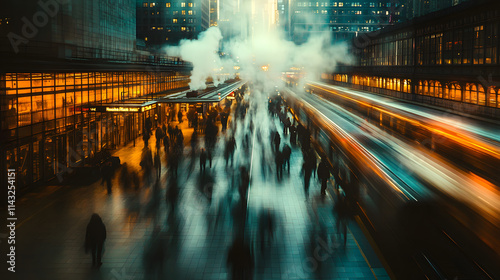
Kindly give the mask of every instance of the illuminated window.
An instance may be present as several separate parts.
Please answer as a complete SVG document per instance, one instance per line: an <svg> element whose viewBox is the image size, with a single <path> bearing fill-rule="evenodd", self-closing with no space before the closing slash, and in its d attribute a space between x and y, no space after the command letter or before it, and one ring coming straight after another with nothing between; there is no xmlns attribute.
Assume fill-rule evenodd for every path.
<svg viewBox="0 0 500 280"><path fill-rule="evenodd" d="M166 3L166 7L169 8L171 7L171 3L167 2L169 3Z"/></svg>
<svg viewBox="0 0 500 280"><path fill-rule="evenodd" d="M145 41L148 41L148 37L145 37Z"/></svg>
<svg viewBox="0 0 500 280"><path fill-rule="evenodd" d="M154 3L150 3L150 7L155 7L156 3L152 2Z"/></svg>
<svg viewBox="0 0 500 280"><path fill-rule="evenodd" d="M188 15L193 15L193 11L191 10L189 10L188 13Z"/></svg>
<svg viewBox="0 0 500 280"><path fill-rule="evenodd" d="M181 31L186 31L186 27L182 26L184 27L181 27Z"/></svg>
<svg viewBox="0 0 500 280"><path fill-rule="evenodd" d="M181 7L185 7L186 5L186 3L185 2L181 2Z"/></svg>
<svg viewBox="0 0 500 280"><path fill-rule="evenodd" d="M143 7L148 7L148 3L146 2L144 2L143 5Z"/></svg>
<svg viewBox="0 0 500 280"><path fill-rule="evenodd" d="M184 10L182 10L181 13L182 15L186 15L186 11Z"/></svg>
<svg viewBox="0 0 500 280"><path fill-rule="evenodd" d="M173 21L173 23L177 23L179 21L175 18L171 21Z"/></svg>
<svg viewBox="0 0 500 280"><path fill-rule="evenodd" d="M193 3L188 3L188 7L193 7Z"/></svg>
<svg viewBox="0 0 500 280"><path fill-rule="evenodd" d="M338 5L339 7L343 7L343 2L339 2Z"/></svg>
<svg viewBox="0 0 500 280"><path fill-rule="evenodd" d="M164 39L167 41L170 39L167 37Z"/></svg>

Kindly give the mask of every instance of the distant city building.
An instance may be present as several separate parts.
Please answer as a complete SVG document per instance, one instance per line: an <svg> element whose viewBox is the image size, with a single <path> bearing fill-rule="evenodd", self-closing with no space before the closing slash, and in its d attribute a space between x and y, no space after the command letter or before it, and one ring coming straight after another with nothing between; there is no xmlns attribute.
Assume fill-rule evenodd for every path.
<svg viewBox="0 0 500 280"><path fill-rule="evenodd" d="M199 33L209 28L210 22L210 4L209 0L166 0L153 2L137 0L137 39L144 40L147 48L159 48L164 45L176 44L182 39L196 39Z"/></svg>
<svg viewBox="0 0 500 280"><path fill-rule="evenodd" d="M210 26L217 26L218 24L218 12L219 14L218 0L210 0Z"/></svg>
<svg viewBox="0 0 500 280"><path fill-rule="evenodd" d="M298 43L305 42L310 35L322 32L332 32L332 36L333 40L349 40L356 36L360 32L370 32L406 19L406 7L407 3L397 0L368 0L346 1L338 0L322 1L311 0L307 1L290 1L291 5L290 11L291 29L291 36L293 40ZM280 7L278 1L278 9L283 8L284 4Z"/></svg>
<svg viewBox="0 0 500 280"><path fill-rule="evenodd" d="M93 58L110 58L119 59L135 49L135 26L136 25L134 0L122 0L119 6L114 0L85 0L63 1L49 1L27 0L21 2L13 0L3 0L0 4L0 39L2 51L19 53L40 54L62 58L80 57L84 55ZM80 53L83 47L87 49L85 54Z"/></svg>
<svg viewBox="0 0 500 280"><path fill-rule="evenodd" d="M278 0L277 3L277 17L276 22L277 20L277 26L283 29L288 38L289 36L290 38L290 25L291 21L290 16L290 0Z"/></svg>
<svg viewBox="0 0 500 280"><path fill-rule="evenodd" d="M451 7L470 0L412 0L413 11L412 15L413 17L417 17L431 13L440 10Z"/></svg>

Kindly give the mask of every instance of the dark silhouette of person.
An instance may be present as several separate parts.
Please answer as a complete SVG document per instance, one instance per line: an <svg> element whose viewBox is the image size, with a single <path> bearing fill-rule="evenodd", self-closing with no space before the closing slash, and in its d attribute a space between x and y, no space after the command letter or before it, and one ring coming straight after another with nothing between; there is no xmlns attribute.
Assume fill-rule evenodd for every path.
<svg viewBox="0 0 500 280"><path fill-rule="evenodd" d="M181 123L183 122L183 115L181 110L179 110L177 115L178 119L178 122Z"/></svg>
<svg viewBox="0 0 500 280"><path fill-rule="evenodd" d="M112 190L112 185L113 171L114 171L112 166L111 163L112 162L106 162L101 169L102 181L101 183L106 182L107 189L107 193L110 194L111 194Z"/></svg>
<svg viewBox="0 0 500 280"><path fill-rule="evenodd" d="M283 167L284 169L285 165L287 166L288 174L290 174L290 161L291 151L292 153L291 147L287 144L285 144L283 148L282 155L283 153Z"/></svg>
<svg viewBox="0 0 500 280"><path fill-rule="evenodd" d="M225 152L226 166L227 167L229 159L230 157L231 161L231 166L233 166L233 158L236 146L236 142L234 136L231 136L229 140L227 141L226 146Z"/></svg>
<svg viewBox="0 0 500 280"><path fill-rule="evenodd" d="M162 139L164 135L163 136L163 131L161 127L158 124L158 128L157 126L155 133L156 143L156 149L159 150L160 148L160 144Z"/></svg>
<svg viewBox="0 0 500 280"><path fill-rule="evenodd" d="M237 237L231 246L228 252L227 263L231 268L231 279L236 280L249 280L253 279L253 274L254 262L252 254L250 247L248 243L244 241L243 237Z"/></svg>
<svg viewBox="0 0 500 280"><path fill-rule="evenodd" d="M317 160L317 158L315 152L313 148L309 148L308 155L312 169L313 173L313 177L316 178Z"/></svg>
<svg viewBox="0 0 500 280"><path fill-rule="evenodd" d="M165 133L164 137L163 138L163 142L165 154L168 154L170 145L169 138L167 134Z"/></svg>
<svg viewBox="0 0 500 280"><path fill-rule="evenodd" d="M312 163L310 159L310 156L306 153L304 157L304 161L302 169L303 169L304 175L304 188L306 197L307 199L309 195L308 192L310 183L310 179L313 172L313 168Z"/></svg>
<svg viewBox="0 0 500 280"><path fill-rule="evenodd" d="M247 193L248 191L250 180L249 174L246 168L247 167L241 166L240 169L240 181L239 192L242 203L243 202L246 204Z"/></svg>
<svg viewBox="0 0 500 280"><path fill-rule="evenodd" d="M276 224L274 217L271 212L270 209L265 209L260 212L259 217L259 231L261 246L261 253L262 251L263 253L266 242L266 237L268 238L268 242L271 242L273 240L275 228L275 222Z"/></svg>
<svg viewBox="0 0 500 280"><path fill-rule="evenodd" d="M273 141L274 145L275 151L279 151L280 144L281 140L281 138L278 132L276 131L274 135Z"/></svg>
<svg viewBox="0 0 500 280"><path fill-rule="evenodd" d="M282 181L281 180L283 176L283 154L278 149L275 153L275 161L276 165L277 177L278 181Z"/></svg>
<svg viewBox="0 0 500 280"><path fill-rule="evenodd" d="M98 267L102 265L101 259L102 255L102 251L105 239L106 239L106 229L104 224L101 218L98 214L94 213L91 217L90 221L87 226L86 231L85 244L85 248L86 252L91 251L92 257L92 265L93 267L97 266Z"/></svg>
<svg viewBox="0 0 500 280"><path fill-rule="evenodd" d="M156 170L156 174L157 178L160 178L161 176L161 159L160 155L159 150L155 153L154 162L154 166Z"/></svg>
<svg viewBox="0 0 500 280"><path fill-rule="evenodd" d="M290 138L290 142L292 145L296 145L297 134L297 130L295 126L291 125L289 128Z"/></svg>
<svg viewBox="0 0 500 280"><path fill-rule="evenodd" d="M207 157L209 161L209 166L211 169L212 165L212 160L213 158L211 149L208 149L207 152Z"/></svg>
<svg viewBox="0 0 500 280"><path fill-rule="evenodd" d="M337 198L337 200L334 206L334 214L336 214L336 227L337 235L342 235L344 247L346 246L347 238L347 226L349 214L349 202L343 193L338 193Z"/></svg>
<svg viewBox="0 0 500 280"><path fill-rule="evenodd" d="M206 163L207 157L207 152L202 147L200 154L200 172L204 172L205 170Z"/></svg>
<svg viewBox="0 0 500 280"><path fill-rule="evenodd" d="M321 181L321 195L326 195L327 182L330 176L330 172L326 161L323 157L317 169L317 173L318 177Z"/></svg>
<svg viewBox="0 0 500 280"><path fill-rule="evenodd" d="M168 181L168 185L166 193L166 201L167 203L170 207L170 215L174 215L179 195L179 189L177 180L174 176L170 176Z"/></svg>

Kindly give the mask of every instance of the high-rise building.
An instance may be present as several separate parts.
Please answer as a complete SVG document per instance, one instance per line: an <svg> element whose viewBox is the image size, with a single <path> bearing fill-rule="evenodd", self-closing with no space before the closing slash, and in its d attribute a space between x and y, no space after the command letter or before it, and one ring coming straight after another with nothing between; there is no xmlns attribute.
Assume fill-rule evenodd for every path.
<svg viewBox="0 0 500 280"><path fill-rule="evenodd" d="M290 39L290 31L291 27L290 26L291 20L290 15L291 17L290 8L290 0L278 0L277 3L277 25L278 27L283 29L288 39L289 37Z"/></svg>
<svg viewBox="0 0 500 280"><path fill-rule="evenodd" d="M217 26L218 24L218 15L219 11L218 0L210 0L210 26Z"/></svg>
<svg viewBox="0 0 500 280"><path fill-rule="evenodd" d="M79 49L86 48L88 58L108 58L119 59L124 58L135 49L135 24L136 26L134 0L122 0L118 6L115 0L40 1L36 0L25 0L20 6L19 1L11 0L3 0L0 4L0 18L4 19L0 25L0 42L4 52L41 54L45 57L49 56L62 58L81 57Z"/></svg>
<svg viewBox="0 0 500 280"><path fill-rule="evenodd" d="M360 32L368 32L376 30L399 21L406 18L405 11L406 4L398 0L337 0L323 1L309 0L307 1L291 1L290 15L291 23L291 32L292 38L295 42L300 43L305 42L310 35L325 32L331 32L333 40L349 40L356 36Z"/></svg>
<svg viewBox="0 0 500 280"><path fill-rule="evenodd" d="M208 28L210 24L210 4L209 0L175 0L149 1L137 0L137 40L144 40L147 47L152 48L159 48L164 45L176 44L182 39L195 39L200 33Z"/></svg>
<svg viewBox="0 0 500 280"><path fill-rule="evenodd" d="M413 17L417 17L433 12L454 6L455 6L463 2L470 1L468 0L413 0L413 11L412 15Z"/></svg>

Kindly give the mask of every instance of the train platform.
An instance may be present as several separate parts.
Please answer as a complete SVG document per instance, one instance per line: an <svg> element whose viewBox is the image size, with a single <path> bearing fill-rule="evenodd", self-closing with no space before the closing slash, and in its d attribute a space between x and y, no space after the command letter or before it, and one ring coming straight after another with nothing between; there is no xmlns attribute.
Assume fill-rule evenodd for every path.
<svg viewBox="0 0 500 280"><path fill-rule="evenodd" d="M240 135L236 133L237 146L232 167L226 164L223 154L225 134L220 132L211 168L207 165L205 173L200 172L198 157L191 157L190 138L193 130L185 122L180 124L186 143L178 175L179 197L175 213L170 210L164 199L172 174L167 171L165 158L162 164L159 188L143 185L138 191L122 189L117 175L113 180L112 193L108 195L105 186L99 181L87 186L47 186L25 195L17 202L16 253L16 273L10 273L4 268L0 274L2 279L100 279L104 280L173 279L230 279L231 274L228 265L228 250L236 233L235 228L244 221L245 236L250 245L253 259L252 279L389 279L389 275L356 220L349 221L345 248L335 228L334 193L330 188L325 198L320 197L320 182L312 177L309 198L305 197L301 173L302 159L300 148L292 146L289 174L285 169L282 181L278 181L273 164L259 161L255 147L250 153L254 156L245 157ZM92 213L99 213L107 229L102 265L99 269L91 267L91 256L84 251L85 229ZM238 167L249 162L251 166L247 210L241 221L236 218L234 203L239 176ZM143 145L142 139L137 139L135 147L132 143L115 151L112 155L120 157L121 162L138 171ZM275 219L274 238L262 240L259 229L261 211L270 211ZM155 148L154 135L149 141L150 147ZM5 247L6 241L3 237L1 245ZM289 142L285 135L282 142ZM278 128L280 121L274 120Z"/></svg>

